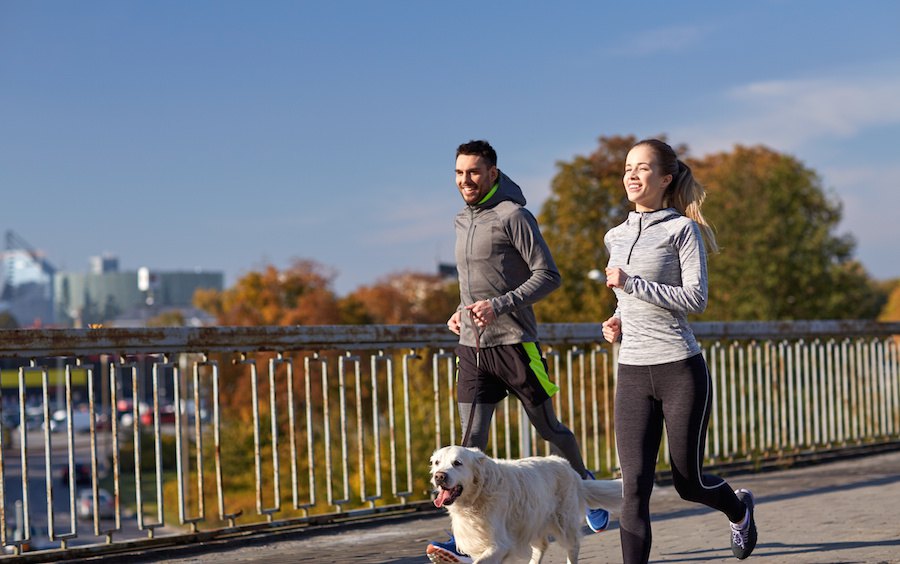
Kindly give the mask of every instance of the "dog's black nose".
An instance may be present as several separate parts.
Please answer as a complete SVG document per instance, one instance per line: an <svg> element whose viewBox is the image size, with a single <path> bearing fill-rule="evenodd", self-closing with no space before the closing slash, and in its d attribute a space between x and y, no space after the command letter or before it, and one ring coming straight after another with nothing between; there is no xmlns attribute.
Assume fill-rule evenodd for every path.
<svg viewBox="0 0 900 564"><path fill-rule="evenodd" d="M445 483L447 479L447 476L445 472L435 472L434 475L434 481L436 485L441 485Z"/></svg>

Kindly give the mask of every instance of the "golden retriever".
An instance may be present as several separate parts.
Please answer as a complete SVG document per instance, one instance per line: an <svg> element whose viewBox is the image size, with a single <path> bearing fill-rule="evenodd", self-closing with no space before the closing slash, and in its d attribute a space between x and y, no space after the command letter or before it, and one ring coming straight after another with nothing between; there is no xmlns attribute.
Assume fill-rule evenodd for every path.
<svg viewBox="0 0 900 564"><path fill-rule="evenodd" d="M620 510L622 499L622 485L620 480L582 480L565 459L559 456L533 457L516 460L494 460L475 448L448 446L436 450L431 457L431 481L437 493L434 505L448 508L458 549L480 563L498 563L524 559L530 556L532 564L540 562L552 536L565 549L569 564L577 563L583 526L587 507L601 507L616 512Z"/></svg>

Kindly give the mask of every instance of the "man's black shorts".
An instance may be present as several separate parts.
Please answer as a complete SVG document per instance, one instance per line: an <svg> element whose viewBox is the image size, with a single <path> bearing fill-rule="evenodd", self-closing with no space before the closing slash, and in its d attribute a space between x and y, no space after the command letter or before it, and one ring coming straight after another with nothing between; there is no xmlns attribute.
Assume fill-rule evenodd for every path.
<svg viewBox="0 0 900 564"><path fill-rule="evenodd" d="M480 359L476 362L476 348L459 345L455 349L458 358L457 375L457 398L460 403L496 404L511 392L523 402L534 407L540 405L559 390L558 386L549 380L546 362L542 354L538 343L527 342L518 344L488 347L480 349Z"/></svg>

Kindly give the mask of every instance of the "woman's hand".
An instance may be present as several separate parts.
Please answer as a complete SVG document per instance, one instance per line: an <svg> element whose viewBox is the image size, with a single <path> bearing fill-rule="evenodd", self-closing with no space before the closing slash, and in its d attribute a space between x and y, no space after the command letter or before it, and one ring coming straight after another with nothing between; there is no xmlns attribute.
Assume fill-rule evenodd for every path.
<svg viewBox="0 0 900 564"><path fill-rule="evenodd" d="M605 270L607 287L614 288L612 287L624 288L625 284L629 278L628 274L618 267L607 267Z"/></svg>
<svg viewBox="0 0 900 564"><path fill-rule="evenodd" d="M612 344L618 341L621 336L621 320L617 317L612 317L602 323L602 332L605 339Z"/></svg>

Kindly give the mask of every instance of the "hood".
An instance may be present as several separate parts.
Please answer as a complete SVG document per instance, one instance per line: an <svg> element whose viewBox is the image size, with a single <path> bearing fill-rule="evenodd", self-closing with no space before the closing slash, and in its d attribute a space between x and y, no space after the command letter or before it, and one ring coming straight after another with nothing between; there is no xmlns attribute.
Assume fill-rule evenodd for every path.
<svg viewBox="0 0 900 564"><path fill-rule="evenodd" d="M498 180L497 189L491 193L485 202L472 205L472 207L484 208L488 207L492 207L503 201L511 201L525 207L526 203L526 199L520 187L506 175L501 170Z"/></svg>

